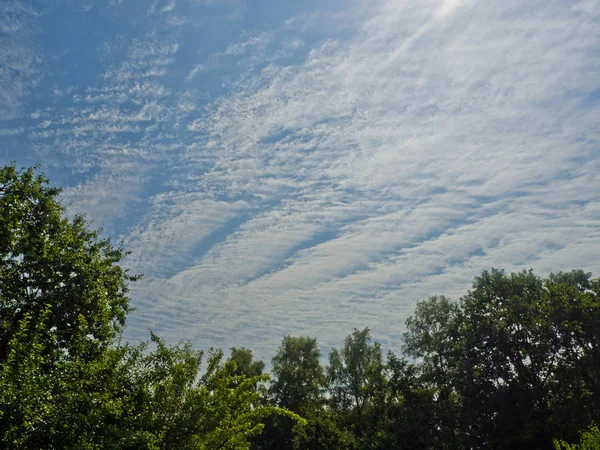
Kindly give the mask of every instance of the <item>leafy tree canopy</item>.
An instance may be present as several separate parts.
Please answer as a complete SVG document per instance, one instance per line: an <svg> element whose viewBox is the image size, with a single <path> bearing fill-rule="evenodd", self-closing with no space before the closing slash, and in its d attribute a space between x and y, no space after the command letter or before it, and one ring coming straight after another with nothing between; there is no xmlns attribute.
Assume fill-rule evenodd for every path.
<svg viewBox="0 0 600 450"><path fill-rule="evenodd" d="M84 319L87 329L86 338L95 342L97 347L109 344L123 327L129 309L128 282L136 280L119 265L125 254L123 248L112 246L109 240L100 238L99 231L90 231L83 217L77 214L72 221L65 217L65 209L58 200L60 190L49 185L49 181L42 175L36 174L36 169L17 170L13 164L0 168L0 361L6 358L6 348L10 339L17 331L20 320L27 316L36 321L46 311L54 334L53 345L63 350L73 352L78 323Z"/></svg>

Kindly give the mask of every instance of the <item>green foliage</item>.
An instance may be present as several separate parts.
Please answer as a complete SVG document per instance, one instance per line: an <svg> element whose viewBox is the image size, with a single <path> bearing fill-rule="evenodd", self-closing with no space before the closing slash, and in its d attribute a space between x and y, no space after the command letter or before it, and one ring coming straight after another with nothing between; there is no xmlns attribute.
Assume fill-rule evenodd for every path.
<svg viewBox="0 0 600 450"><path fill-rule="evenodd" d="M249 449L251 438L261 432L265 418L279 416L304 426L305 421L295 414L263 402L257 386L269 378L262 374L263 363L251 361L251 353L242 349L233 353L232 360L222 363L222 352L212 352L202 373L200 369L203 355L188 344L170 347L153 334L150 342L137 347L121 346L118 340L129 309L128 282L135 280L119 264L125 252L89 229L81 215L69 221L57 199L60 190L48 186L48 181L32 169L19 171L12 165L0 169L0 449L40 449Z"/></svg>
<svg viewBox="0 0 600 450"><path fill-rule="evenodd" d="M377 432L384 413L385 398L387 386L380 344L372 341L369 328L362 330L356 330L346 338L344 347L340 350L333 348L329 356L328 380L332 408L341 412L345 417L346 423L353 428L357 438L372 443L376 438Z"/></svg>
<svg viewBox="0 0 600 450"><path fill-rule="evenodd" d="M304 416L321 407L325 381L324 370L319 361L320 353L316 339L305 336L298 337L284 336L276 356L272 358L272 371L274 378L268 390L265 402L271 403ZM266 418L264 431L262 435L254 440L254 448L261 449L284 448L291 448L297 445L302 436L306 437L306 430L288 418L279 416Z"/></svg>
<svg viewBox="0 0 600 450"><path fill-rule="evenodd" d="M474 436L477 441L488 441L491 447L498 448L508 445L522 445L531 448L546 448L552 443L550 425L550 412L545 401L551 393L553 380L554 356L559 349L554 342L554 328L550 320L550 307L544 292L542 280L529 271L507 276L501 271L485 272L475 280L474 287L462 300L464 315L461 325L463 353L460 368L464 373L458 390L469 402L467 419L478 425L479 435Z"/></svg>
<svg viewBox="0 0 600 450"><path fill-rule="evenodd" d="M592 425L585 431L581 435L580 442L577 444L569 444L563 441L554 440L556 450L600 450L600 431L596 425Z"/></svg>
<svg viewBox="0 0 600 450"><path fill-rule="evenodd" d="M243 347L238 349L234 347L231 350L231 355L228 361L234 361L236 364L236 368L233 375L243 375L247 377L255 377L263 374L264 372L265 365L263 361L254 361L252 351Z"/></svg>
<svg viewBox="0 0 600 450"><path fill-rule="evenodd" d="M452 442L442 440L437 432L440 422L436 417L437 408L435 390L431 388L424 378L418 366L390 352L386 364L386 369L388 384L385 403L385 416L380 439L380 448L408 449L423 448L432 448L436 449L451 448Z"/></svg>
<svg viewBox="0 0 600 450"><path fill-rule="evenodd" d="M302 423L299 416L277 407L260 404L260 396L256 388L257 384L268 380L269 376L260 374L249 377L236 373L236 363L232 360L222 363L223 355L221 351L212 351L208 357L204 372L200 372L203 353L193 349L188 342L170 348L158 336L152 335L151 343L157 347L151 354L146 352L148 342L133 350L130 357L134 365L132 381L134 402L127 429L134 430L127 439L124 448L176 449L249 449L250 439L261 432L263 419L273 415L280 415Z"/></svg>
<svg viewBox="0 0 600 450"><path fill-rule="evenodd" d="M3 363L0 367L0 433L2 448L10 448L31 447L39 439L37 430L42 428L47 417L54 415L49 386L49 380L43 370L45 360L43 352L42 336L45 330L44 321L48 314L45 310L42 316L42 322L36 326L31 323L31 317L28 313L20 320L12 337Z"/></svg>
<svg viewBox="0 0 600 450"><path fill-rule="evenodd" d="M111 433L110 426L120 414L120 380L116 373L124 353L121 348L113 346L122 329L129 309L128 282L136 280L118 265L124 255L123 249L113 247L109 241L100 238L98 232L89 230L82 215L70 220L63 217L65 211L58 201L59 190L50 186L47 178L36 174L36 169L18 170L12 165L0 168L0 417L0 448L105 448Z"/></svg>
<svg viewBox="0 0 600 450"><path fill-rule="evenodd" d="M314 408L308 409L304 412L304 417L307 421L307 425L303 427L298 427L294 430L295 434L293 442L293 448L300 450L310 449L329 450L349 450L357 448L356 438L353 432L344 426L338 414L334 411L328 408Z"/></svg>
<svg viewBox="0 0 600 450"><path fill-rule="evenodd" d="M423 378L436 389L437 427L448 443L454 439L454 447L460 446L494 448L552 448L555 436L573 440L577 430L600 417L600 381L599 336L600 302L598 281L581 271L552 275L544 281L529 271L507 275L500 271L492 270L476 278L472 290L455 305L446 299L435 297L417 306L415 316L407 321L406 349L408 353L421 359Z"/></svg>
<svg viewBox="0 0 600 450"><path fill-rule="evenodd" d="M42 175L36 175L35 169L18 170L12 165L0 168L0 362L6 357L6 347L12 336L18 329L19 322L27 315L36 321L49 304L48 321L52 324L55 339L51 343L59 348L72 353L74 340L73 334L80 316L86 321L89 335L96 341L95 348L86 349L91 351L111 343L124 324L129 305L127 283L135 279L118 265L124 255L123 249L113 247L109 240L100 239L98 232L89 230L83 216L77 216L71 221L63 217L64 211L57 198L61 190L49 186L48 180Z"/></svg>
<svg viewBox="0 0 600 450"><path fill-rule="evenodd" d="M270 389L271 394L279 406L298 412L305 406L317 403L321 400L325 379L324 370L319 361L320 353L316 339L305 336L297 337L285 336L277 354L272 360L274 379Z"/></svg>
<svg viewBox="0 0 600 450"><path fill-rule="evenodd" d="M428 401L428 415L423 419L431 424L428 443L436 442L436 448L460 448L463 444L463 439L460 435L463 428L461 425L462 411L457 393L459 389L456 385L464 382L458 369L458 362L462 357L464 347L461 327L462 312L459 306L443 296L434 296L417 304L414 315L406 320L407 331L404 336L403 348L406 354L419 360L419 379L422 384L421 392L425 394L427 388L427 400L432 394L435 398L435 402Z"/></svg>
<svg viewBox="0 0 600 450"><path fill-rule="evenodd" d="M107 349L91 361L87 356L86 347L95 347L95 343L88 337L89 329L81 316L73 336L78 342L78 353L66 354L53 345L47 345L57 339L56 330L48 325L51 312L47 307L36 323L28 313L20 320L18 329L9 342L6 360L0 366L0 447L8 449L15 448L34 448L97 449L113 447L122 431L118 424L123 412L123 369L125 349L119 347Z"/></svg>
<svg viewBox="0 0 600 450"><path fill-rule="evenodd" d="M251 439L262 431L264 420L269 417L282 417L294 423L306 424L299 416L281 408L261 404L257 384L268 380L268 375L247 376L236 374L236 362L222 362L222 352L215 351L209 355L204 371L200 371L203 353L193 349L188 342L171 348L153 334L150 342L136 347L117 347L108 349L92 361L67 355L61 357L45 353L47 341L52 339L52 332L47 323L50 312L46 310L37 324L28 316L21 320L18 331L10 341L7 361L0 366L0 441L2 448L127 449L239 449L250 448ZM88 328L81 322L80 335L86 335ZM155 347L153 351L148 351L151 344Z"/></svg>

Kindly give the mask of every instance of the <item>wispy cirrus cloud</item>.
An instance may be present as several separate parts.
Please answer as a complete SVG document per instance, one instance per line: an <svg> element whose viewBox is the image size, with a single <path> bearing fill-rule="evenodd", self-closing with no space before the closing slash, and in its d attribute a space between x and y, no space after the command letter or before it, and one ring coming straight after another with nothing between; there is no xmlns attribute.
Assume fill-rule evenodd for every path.
<svg viewBox="0 0 600 450"><path fill-rule="evenodd" d="M508 4L483 5L477 2L431 2L420 7L399 2L381 4L348 40L332 39L313 47L302 64L284 66L269 64L233 84L233 93L214 101L202 115L191 122L188 130L200 133L215 162L198 180L197 189L242 198L253 196L262 206L205 254L197 264L171 279L165 288L194 305L197 297L220 299L217 309L203 302L194 321L208 309L231 327L222 330L224 343L239 329L235 305L245 303L250 310L243 312L253 328L247 335L281 332L271 325L284 321L281 328L320 335L335 316L345 333L352 326L383 322L383 339L397 331L417 299L434 292L462 292L480 268L498 266L513 269L536 266L548 271L578 266L595 267L593 256L567 237L588 227L565 220L565 211L584 222L597 208L595 193L583 193L574 187L597 182L597 104L580 107L596 90L595 80L579 74L592 73L598 62L590 53L600 30L584 15L557 3L540 8ZM590 229L580 238L597 243L598 235ZM232 305L223 312L221 307L224 297ZM191 157L187 165L190 172L196 170ZM342 338L333 331L329 342ZM248 47L258 40L253 36L248 39Z"/></svg>
<svg viewBox="0 0 600 450"><path fill-rule="evenodd" d="M25 98L34 88L39 80L43 62L43 58L36 40L36 20L39 14L35 9L23 2L17 1L5 1L0 6L0 120L5 120L17 117L21 113Z"/></svg>
<svg viewBox="0 0 600 450"><path fill-rule="evenodd" d="M109 45L94 83L56 87L55 105L30 111L28 122L1 129L7 139L27 138L42 161L72 173L65 197L133 251L127 263L147 277L135 286L129 338L141 338L150 327L172 341L190 337L197 345L250 346L263 358L272 355L282 333L316 334L323 345L337 345L352 328L369 326L388 347L395 344L416 301L436 292L458 296L482 268L501 267L512 271L533 266L541 273L578 267L597 272L600 172L598 79L600 26L598 2L430 0L423 2L351 2L332 10L305 11L281 19L277 25L242 29L207 50L190 13L178 27L151 26ZM193 3L157 2L147 20L161 24ZM197 1L192 4L212 13L238 8L248 14L246 2Z"/></svg>

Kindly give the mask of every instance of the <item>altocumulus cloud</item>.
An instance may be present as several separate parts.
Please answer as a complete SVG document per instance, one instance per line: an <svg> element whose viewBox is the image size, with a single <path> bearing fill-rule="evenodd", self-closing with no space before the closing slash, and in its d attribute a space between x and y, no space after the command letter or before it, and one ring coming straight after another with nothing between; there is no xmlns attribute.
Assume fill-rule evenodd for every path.
<svg viewBox="0 0 600 450"><path fill-rule="evenodd" d="M5 3L0 12L0 61L2 161L41 162L49 175L67 187L64 199L132 251L127 264L147 276L133 287L133 313L127 333L130 339L144 338L148 327L172 341L186 337L199 346L249 346L262 358L271 356L282 334L312 334L325 346L336 345L355 327L369 326L386 346L395 346L416 301L438 292L457 297L483 268L536 268L539 274L580 267L598 274L600 239L600 93L600 6L598 2L445 0L331 2L326 7L309 1L276 10L269 0L260 12L241 1L188 0L145 2L129 0L82 6L67 2ZM67 25L56 31L58 17Z"/></svg>

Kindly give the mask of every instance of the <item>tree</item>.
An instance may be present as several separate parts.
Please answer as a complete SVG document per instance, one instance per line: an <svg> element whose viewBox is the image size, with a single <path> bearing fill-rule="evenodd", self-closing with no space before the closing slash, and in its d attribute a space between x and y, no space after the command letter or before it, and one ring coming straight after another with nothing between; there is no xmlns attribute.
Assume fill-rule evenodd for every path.
<svg viewBox="0 0 600 450"><path fill-rule="evenodd" d="M242 375L246 377L255 377L263 374L264 372L265 365L263 361L254 361L252 350L243 347L239 348L233 347L231 350L231 354L228 360L235 362L236 368L233 374L236 376Z"/></svg>
<svg viewBox="0 0 600 450"><path fill-rule="evenodd" d="M436 392L424 378L419 366L389 352L386 364L386 373L387 383L385 407L385 415L380 448L407 449L431 449L454 448L451 443L444 441L439 432L440 423L437 417Z"/></svg>
<svg viewBox="0 0 600 450"><path fill-rule="evenodd" d="M34 168L17 170L13 164L0 169L0 448L105 448L111 440L110 425L120 413L121 378L118 373L123 361L124 350L115 344L129 311L128 282L135 280L119 264L125 254L121 247L115 248L96 231L90 231L83 217L78 215L71 220L64 217L65 209L58 200L60 190L49 185L49 181Z"/></svg>
<svg viewBox="0 0 600 450"><path fill-rule="evenodd" d="M373 441L384 413L386 389L386 382L380 344L372 341L369 328L362 330L356 330L345 339L344 347L340 350L334 348L330 353L329 358L328 377L332 408L341 412L347 419L348 424L352 426L358 439L368 442Z"/></svg>
<svg viewBox="0 0 600 450"><path fill-rule="evenodd" d="M563 441L555 440L555 446L556 450L600 450L600 431L596 425L592 425L585 431L581 435L580 442L577 444L569 444Z"/></svg>
<svg viewBox="0 0 600 450"><path fill-rule="evenodd" d="M418 367L420 380L424 388L428 387L432 390L435 400L427 409L432 416L427 420L433 420L432 430L436 435L437 448L460 448L462 440L459 432L464 428L460 424L462 410L459 403L457 384L463 383L458 370L458 362L461 358L463 347L461 329L462 312L459 305L442 296L432 296L427 300L417 303L414 314L406 320L407 331L404 335L403 349L407 355L417 359L420 363ZM395 373L400 366L395 361L392 367Z"/></svg>
<svg viewBox="0 0 600 450"><path fill-rule="evenodd" d="M270 388L270 392L279 406L298 412L304 407L321 400L325 381L324 370L319 361L320 353L316 339L306 336L294 337L285 335L277 354L272 360L274 379Z"/></svg>
<svg viewBox="0 0 600 450"><path fill-rule="evenodd" d="M276 356L272 358L272 371L274 378L268 390L269 400L278 406L299 414L304 417L312 411L322 406L322 397L325 379L324 370L319 361L320 353L316 339L306 336L295 337L285 336L282 341ZM264 433L255 440L255 448L263 449L282 448L293 448L298 439L298 435L306 437L306 430L302 430L292 421L285 417L275 416L266 419Z"/></svg>
<svg viewBox="0 0 600 450"><path fill-rule="evenodd" d="M222 363L223 355L221 351L212 351L207 360L206 366L202 374L200 370L204 352L195 350L187 342L170 348L158 336L152 335L151 342L156 348L153 352L147 353L148 342L135 349L130 356L135 368L132 372L132 399L124 428L130 431L120 448L133 449L141 448L164 449L250 449L251 438L261 433L264 419L271 416L284 416L294 422L304 422L300 417L281 408L260 404L256 387L258 383L267 381L270 376L262 374L247 377L243 374L236 374L236 364L232 360Z"/></svg>
<svg viewBox="0 0 600 450"><path fill-rule="evenodd" d="M556 320L557 295L549 295L548 281L535 276L532 270L507 275L496 269L476 277L471 291L461 299L463 314L462 332L463 336L463 356L458 363L463 374L462 381L459 385L469 421L474 424L472 438L477 442L486 442L491 448L504 448L508 445L514 448L552 448L557 431L561 435L567 430L556 420L556 411L553 400L569 383L562 387L556 375L571 364L560 355L573 352L572 343L562 344L564 333L574 323L564 316ZM564 294L570 291L568 282L558 289ZM576 408L570 412L576 415L580 413ZM576 393L569 387L570 395ZM575 299L569 295L569 302Z"/></svg>
<svg viewBox="0 0 600 450"><path fill-rule="evenodd" d="M90 449L117 448L121 437L130 431L122 427L129 393L125 375L128 371L125 347L111 347L97 354L92 361L88 356L88 348L95 345L85 337L89 330L84 320L79 320L75 327L74 338L77 342L76 351L66 354L53 345L57 338L54 328L49 326L50 309L45 309L36 322L28 312L19 322L18 327L8 344L6 358L0 365L0 447L4 449L34 448L39 449Z"/></svg>
<svg viewBox="0 0 600 450"><path fill-rule="evenodd" d="M49 187L47 180L33 169L17 171L13 165L0 169L0 447L8 449L32 448L41 449L234 449L249 448L251 438L261 432L265 417L283 416L294 422L305 423L300 417L286 410L261 403L257 385L270 379L262 371L262 365L251 362L251 354L242 350L233 356L240 361L250 358L245 368L232 360L224 363L221 351L211 352L202 375L200 370L203 354L186 344L170 347L153 334L150 342L136 347L120 344L119 338L129 309L128 282L135 280L119 264L125 253L99 237L99 232L91 231L81 215L71 220L63 217L65 210L58 201L59 190Z"/></svg>
<svg viewBox="0 0 600 450"><path fill-rule="evenodd" d="M414 316L408 320L404 347L409 355L419 358L424 380L435 388L439 430L454 447L551 449L555 438L571 441L577 438L578 430L600 419L600 283L582 271L554 274L544 280L527 271L506 275L503 271L491 270L476 278L470 291L456 305L441 297L435 297L418 305Z"/></svg>
<svg viewBox="0 0 600 450"><path fill-rule="evenodd" d="M233 347L226 361L221 351L212 351L206 356L186 342L171 347L152 333L150 341L134 347L119 341L129 308L128 283L136 279L119 265L126 253L90 229L81 215L68 220L56 189L34 169L18 170L11 164L0 169L0 447L4 449L241 449L385 449L437 448L598 449L598 430L593 424L600 424L600 280L580 270L555 274L543 279L528 271L509 274L497 270L485 271L475 279L472 289L456 303L438 295L418 304L413 316L408 319L403 349L413 362L390 353L384 363L380 345L372 340L368 329L353 331L341 349L331 349L327 371L322 367L316 338L286 336L272 361L275 378L268 388L263 361L254 361L251 349Z"/></svg>
<svg viewBox="0 0 600 450"><path fill-rule="evenodd" d="M305 418L308 422L306 426L297 429L293 444L293 449L304 450L351 450L357 448L356 440L352 431L340 424L339 416L336 412L326 407L310 409L303 413Z"/></svg>
<svg viewBox="0 0 600 450"><path fill-rule="evenodd" d="M553 351L548 364L551 368L552 395L551 406L553 416L554 428L563 439L572 440L577 438L578 430L585 428L590 423L598 423L600 419L600 279L592 279L590 274L580 270L575 270L565 273L551 274L544 282L544 293L550 316L551 330L553 341Z"/></svg>
<svg viewBox="0 0 600 450"><path fill-rule="evenodd" d="M80 317L87 323L88 331L86 338L96 344L88 351L95 351L110 344L122 328L129 310L128 283L136 279L119 265L126 252L120 247L113 247L109 240L100 238L99 232L89 230L84 218L78 214L72 221L64 217L65 209L58 200L60 190L49 186L49 181L42 175L36 175L36 169L17 170L13 164L0 168L0 362L6 358L7 344L18 329L20 321L26 316L36 322L44 311L48 311L47 320L55 333L54 346L68 352L72 346Z"/></svg>

